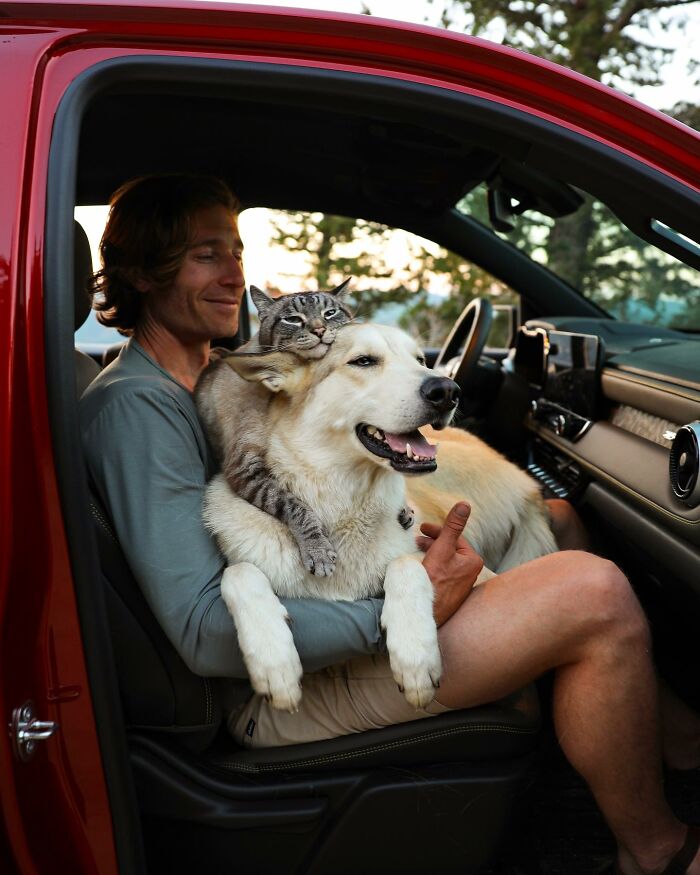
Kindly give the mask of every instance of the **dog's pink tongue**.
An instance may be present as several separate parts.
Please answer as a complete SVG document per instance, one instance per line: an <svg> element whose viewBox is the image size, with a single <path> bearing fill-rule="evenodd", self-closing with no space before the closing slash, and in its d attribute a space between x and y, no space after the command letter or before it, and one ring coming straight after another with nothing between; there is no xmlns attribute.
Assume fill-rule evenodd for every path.
<svg viewBox="0 0 700 875"><path fill-rule="evenodd" d="M407 452L407 444L409 444L414 455L420 456L426 458L435 458L437 447L429 443L418 430L409 433L393 434L385 431L385 440L394 451L403 453Z"/></svg>

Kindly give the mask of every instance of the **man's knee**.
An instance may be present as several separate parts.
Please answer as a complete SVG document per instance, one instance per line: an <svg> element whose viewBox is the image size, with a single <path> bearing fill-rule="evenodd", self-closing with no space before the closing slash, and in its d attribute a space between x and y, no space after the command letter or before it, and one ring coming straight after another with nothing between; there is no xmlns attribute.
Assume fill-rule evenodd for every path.
<svg viewBox="0 0 700 875"><path fill-rule="evenodd" d="M618 635L647 639L648 628L643 611L629 582L621 570L611 561L582 551L568 551L561 554L571 569L567 588L572 601L582 613L582 619L597 629L608 631L614 630Z"/></svg>

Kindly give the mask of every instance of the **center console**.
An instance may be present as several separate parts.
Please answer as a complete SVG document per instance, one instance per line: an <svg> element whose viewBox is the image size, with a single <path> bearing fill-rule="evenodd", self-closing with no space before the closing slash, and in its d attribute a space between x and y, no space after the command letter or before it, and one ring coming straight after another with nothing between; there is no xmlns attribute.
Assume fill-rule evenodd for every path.
<svg viewBox="0 0 700 875"><path fill-rule="evenodd" d="M600 394L600 373L603 357L602 343L599 336L523 326L518 335L513 363L513 370L529 384L531 395L531 421L573 443L583 436L599 416ZM545 441L535 437L532 449L532 459L527 469L557 497L568 497L581 484L583 475L570 458Z"/></svg>
<svg viewBox="0 0 700 875"><path fill-rule="evenodd" d="M603 352L601 341L597 336L522 326L518 336L513 364L514 370L529 382L534 397L532 403L532 416L539 423L571 441L579 440L598 416L600 381L600 370Z"/></svg>

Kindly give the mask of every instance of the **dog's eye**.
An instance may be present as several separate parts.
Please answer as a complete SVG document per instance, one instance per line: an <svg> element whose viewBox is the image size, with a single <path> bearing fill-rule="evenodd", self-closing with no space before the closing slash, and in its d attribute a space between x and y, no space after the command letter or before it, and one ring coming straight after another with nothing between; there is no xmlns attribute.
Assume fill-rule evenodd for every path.
<svg viewBox="0 0 700 875"><path fill-rule="evenodd" d="M323 315L326 320L334 318L339 312L337 308L332 308L324 311Z"/></svg>
<svg viewBox="0 0 700 875"><path fill-rule="evenodd" d="M281 321L287 324L297 326L301 326L306 322L302 316L284 316Z"/></svg>
<svg viewBox="0 0 700 875"><path fill-rule="evenodd" d="M426 365L426 361L424 357L419 355L417 358L418 363L424 366Z"/></svg>
<svg viewBox="0 0 700 875"><path fill-rule="evenodd" d="M368 355L362 355L353 360L349 361L348 364L359 367L369 367L377 365L379 360L376 357Z"/></svg>

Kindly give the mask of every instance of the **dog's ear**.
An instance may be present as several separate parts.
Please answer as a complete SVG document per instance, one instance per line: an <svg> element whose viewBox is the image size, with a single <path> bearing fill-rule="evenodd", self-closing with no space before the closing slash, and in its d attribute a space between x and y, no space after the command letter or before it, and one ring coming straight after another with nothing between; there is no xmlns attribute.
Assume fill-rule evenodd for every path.
<svg viewBox="0 0 700 875"><path fill-rule="evenodd" d="M352 277L349 277L338 286L330 291L329 294L339 297L343 295L352 279Z"/></svg>
<svg viewBox="0 0 700 875"><path fill-rule="evenodd" d="M253 285L250 285L249 289L251 297L260 317L264 317L265 313L270 306L274 303L274 299L265 293L264 291Z"/></svg>
<svg viewBox="0 0 700 875"><path fill-rule="evenodd" d="M263 354L251 353L233 353L227 356L224 360L238 375L250 382L260 382L269 390L276 393L285 390L291 383L291 379L303 365L295 355L291 353L277 351Z"/></svg>

